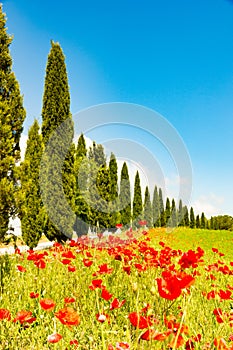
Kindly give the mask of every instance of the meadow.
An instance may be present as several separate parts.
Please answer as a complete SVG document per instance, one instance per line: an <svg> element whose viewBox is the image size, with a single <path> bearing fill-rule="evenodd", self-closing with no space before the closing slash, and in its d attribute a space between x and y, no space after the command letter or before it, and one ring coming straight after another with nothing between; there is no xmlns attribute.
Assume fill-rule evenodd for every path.
<svg viewBox="0 0 233 350"><path fill-rule="evenodd" d="M40 252L29 251L23 254L17 249L13 256L0 256L1 273L0 278L0 350L83 349L114 350L129 349L133 350L174 349L207 349L228 350L233 349L233 258L232 253L233 233L228 231L218 231L178 228L170 232L164 229L153 229L147 232L140 228L137 232L129 231L122 237L112 235L106 239L100 235L97 240L92 241L85 237L66 245L54 244L53 248Z"/></svg>

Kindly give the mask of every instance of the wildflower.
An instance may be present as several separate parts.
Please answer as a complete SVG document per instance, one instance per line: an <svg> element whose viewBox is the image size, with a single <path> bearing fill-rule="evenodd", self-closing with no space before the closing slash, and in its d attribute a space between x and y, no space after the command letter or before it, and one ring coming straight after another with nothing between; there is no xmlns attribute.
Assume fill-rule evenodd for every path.
<svg viewBox="0 0 233 350"><path fill-rule="evenodd" d="M71 340L69 344L72 346L74 345L76 348L78 346L78 342L75 338L74 340Z"/></svg>
<svg viewBox="0 0 233 350"><path fill-rule="evenodd" d="M62 255L62 257L69 259L75 259L76 258L72 251L70 250L66 251L68 252L63 252Z"/></svg>
<svg viewBox="0 0 233 350"><path fill-rule="evenodd" d="M103 289L102 290L101 297L107 301L111 299L113 295L114 294L109 293L105 288Z"/></svg>
<svg viewBox="0 0 233 350"><path fill-rule="evenodd" d="M43 309L47 311L52 311L54 308L56 304L53 300L49 299L41 299L40 302L40 304L42 308Z"/></svg>
<svg viewBox="0 0 233 350"><path fill-rule="evenodd" d="M65 298L64 299L64 303L72 303L76 301L76 299L72 297L67 297Z"/></svg>
<svg viewBox="0 0 233 350"><path fill-rule="evenodd" d="M39 293L31 292L30 293L30 298L34 299L32 298L38 298L39 297Z"/></svg>
<svg viewBox="0 0 233 350"><path fill-rule="evenodd" d="M22 272L26 272L26 268L22 267L24 266L18 265L17 266L18 271Z"/></svg>
<svg viewBox="0 0 233 350"><path fill-rule="evenodd" d="M10 321L11 317L10 311L6 309L0 309L0 320L6 319L6 320Z"/></svg>
<svg viewBox="0 0 233 350"><path fill-rule="evenodd" d="M121 307L125 304L126 300L119 301L119 299L115 298L110 305L110 310L116 309Z"/></svg>
<svg viewBox="0 0 233 350"><path fill-rule="evenodd" d="M149 317L147 316L142 316L138 313L137 312L133 312L129 314L128 317L132 325L137 328L142 329L147 328L152 325L152 324Z"/></svg>
<svg viewBox="0 0 233 350"><path fill-rule="evenodd" d="M17 322L18 321L22 324L29 323L29 324L33 323L36 319L37 318L32 316L32 312L31 311L27 311L21 310L23 311L19 311L16 316L14 320L13 321L13 322Z"/></svg>
<svg viewBox="0 0 233 350"><path fill-rule="evenodd" d="M104 273L108 274L112 273L113 269L114 268L110 268L106 265L108 264L103 264L98 266L99 268L99 270L97 272L93 273L93 276L96 276L100 274L106 274Z"/></svg>
<svg viewBox="0 0 233 350"><path fill-rule="evenodd" d="M102 284L102 280L100 279L94 279L96 280L92 280L92 283L89 287L89 289L94 290L97 288L101 288L103 287Z"/></svg>
<svg viewBox="0 0 233 350"><path fill-rule="evenodd" d="M75 272L76 271L76 267L71 265L68 265L68 271L71 272Z"/></svg>
<svg viewBox="0 0 233 350"><path fill-rule="evenodd" d="M73 308L69 307L64 307L66 308L61 309L57 312L55 313L55 317L57 317L60 321L63 324L69 326L76 326L80 324L80 319L79 315Z"/></svg>
<svg viewBox="0 0 233 350"><path fill-rule="evenodd" d="M54 333L52 334L47 337L47 341L51 343L55 343L59 342L62 338L62 337L61 335L57 333Z"/></svg>
<svg viewBox="0 0 233 350"><path fill-rule="evenodd" d="M107 320L109 324L110 322L110 316L104 313L100 313L102 314L96 314L96 317L97 321L101 322L99 323L103 323Z"/></svg>
<svg viewBox="0 0 233 350"><path fill-rule="evenodd" d="M118 224L117 223L115 227L118 229L121 229L123 225L124 224L119 223Z"/></svg>
<svg viewBox="0 0 233 350"><path fill-rule="evenodd" d="M130 347L128 343L126 342L117 342L116 345L116 350L119 350L130 349Z"/></svg>
<svg viewBox="0 0 233 350"><path fill-rule="evenodd" d="M93 261L88 259L83 259L83 263L86 267L90 267L93 263Z"/></svg>

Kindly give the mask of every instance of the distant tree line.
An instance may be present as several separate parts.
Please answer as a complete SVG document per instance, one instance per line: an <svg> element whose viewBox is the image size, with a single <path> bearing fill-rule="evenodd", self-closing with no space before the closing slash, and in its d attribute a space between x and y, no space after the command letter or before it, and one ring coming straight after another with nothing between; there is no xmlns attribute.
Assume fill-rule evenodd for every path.
<svg viewBox="0 0 233 350"><path fill-rule="evenodd" d="M114 154L107 159L103 146L94 142L91 147L87 149L84 134L79 135L76 145L73 141L74 135L73 119L70 110L70 98L67 74L64 55L59 44L52 42L47 61L42 111L42 126L35 120L29 131L26 150L24 159L19 165L20 155L19 141L23 128L23 124L26 114L16 79L12 70L12 63L9 48L12 38L7 34L5 25L6 19L0 6L0 111L1 115L0 134L1 151L0 160L0 241L4 241L9 225L10 218L18 215L21 221L22 236L26 244L31 248L35 248L43 232L50 241L64 242L75 230L78 236L87 233L88 229L99 231L106 229L114 231L117 224L121 224L126 228L132 227L137 228L140 222L149 228L158 227L180 227L222 229L233 230L233 218L228 215L213 217L208 221L203 213L195 216L193 208L188 209L180 200L177 206L174 199L163 198L162 188L154 187L152 197L147 186L142 194L139 171L135 174L133 194L131 192L130 179L126 161L119 172L117 160ZM74 215L67 215L66 202ZM50 219L55 216L59 225ZM44 182L41 187L41 176Z"/></svg>

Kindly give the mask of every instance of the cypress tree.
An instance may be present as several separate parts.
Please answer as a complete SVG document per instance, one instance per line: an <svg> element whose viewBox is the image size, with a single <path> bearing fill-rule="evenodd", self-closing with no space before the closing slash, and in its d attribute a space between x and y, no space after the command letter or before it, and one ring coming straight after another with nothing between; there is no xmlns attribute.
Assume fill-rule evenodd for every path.
<svg viewBox="0 0 233 350"><path fill-rule="evenodd" d="M154 188L153 196L152 207L153 225L155 227L160 227L160 221L159 198L157 187L156 185Z"/></svg>
<svg viewBox="0 0 233 350"><path fill-rule="evenodd" d="M196 217L196 228L200 228L200 219L198 214Z"/></svg>
<svg viewBox="0 0 233 350"><path fill-rule="evenodd" d="M147 227L150 228L152 227L152 208L148 186L147 185L145 190L144 205L143 218L147 223Z"/></svg>
<svg viewBox="0 0 233 350"><path fill-rule="evenodd" d="M190 212L190 228L195 228L195 219L193 207L191 207Z"/></svg>
<svg viewBox="0 0 233 350"><path fill-rule="evenodd" d="M43 157L41 179L42 177L42 194L48 216L46 221L45 234L49 240L56 240L60 242L66 241L68 237L72 236L75 217L75 186L74 159L75 147L72 142L74 131L72 117L70 111L70 99L68 81L65 62L65 58L61 48L58 43L51 42L51 49L48 58L46 70L44 94L43 97L42 120L42 131L43 141L46 147Z"/></svg>
<svg viewBox="0 0 233 350"><path fill-rule="evenodd" d="M184 206L183 209L184 226L189 227L189 214L187 206Z"/></svg>
<svg viewBox="0 0 233 350"><path fill-rule="evenodd" d="M109 204L111 197L111 181L109 168L107 168L106 164L101 166L98 172L97 177L96 184L98 192L99 196L100 194L100 199L98 205L98 226L103 229L109 228L110 226L110 221Z"/></svg>
<svg viewBox="0 0 233 350"><path fill-rule="evenodd" d="M200 227L201 228L203 229L206 228L206 221L204 213L202 212L201 216Z"/></svg>
<svg viewBox="0 0 233 350"><path fill-rule="evenodd" d="M44 217L43 202L40 194L39 177L39 172L41 159L43 151L42 141L42 137L39 133L39 123L35 120L29 131L24 161L20 166L21 170L20 183L21 181L21 205L19 210L21 222L22 237L25 243L32 249L37 246L38 243L43 231Z"/></svg>
<svg viewBox="0 0 233 350"><path fill-rule="evenodd" d="M165 225L165 215L164 208L163 197L162 190L163 189L159 188L159 202L160 218L160 223L161 227L164 227Z"/></svg>
<svg viewBox="0 0 233 350"><path fill-rule="evenodd" d="M170 222L171 212L170 202L169 198L166 199L165 214L165 222L166 226L170 226Z"/></svg>
<svg viewBox="0 0 233 350"><path fill-rule="evenodd" d="M1 145L0 160L0 242L3 241L8 229L9 221L10 217L14 217L17 213L15 199L17 190L18 176L16 165L20 158L20 150L19 143L21 134L23 130L23 124L26 114L25 110L23 107L23 100L20 92L19 85L13 72L12 71L12 61L9 48L13 38L7 33L6 26L6 20L5 15L2 11L2 6L0 3L0 141Z"/></svg>
<svg viewBox="0 0 233 350"><path fill-rule="evenodd" d="M104 196L101 192L100 183L99 179L97 187L97 178L101 179L104 175L100 173L104 173L108 179L105 181L109 181L109 173L107 176L106 169L106 158L103 146L94 142L88 153L88 165L89 169L88 180L88 203L90 204L89 209L89 216L88 220L93 230L98 229L99 225L99 220L101 217L101 210L103 210L103 206Z"/></svg>
<svg viewBox="0 0 233 350"><path fill-rule="evenodd" d="M110 227L113 232L115 229L116 224L120 222L119 204L118 189L118 168L116 159L115 154L111 153L109 164L110 184L111 187L110 192L110 203L109 207L110 213Z"/></svg>
<svg viewBox="0 0 233 350"><path fill-rule="evenodd" d="M119 201L120 215L120 223L126 227L129 227L131 223L131 199L130 182L129 178L128 169L126 162L124 162L121 170L120 185Z"/></svg>
<svg viewBox="0 0 233 350"><path fill-rule="evenodd" d="M210 224L210 229L212 229L213 231L214 227L214 219L211 215Z"/></svg>
<svg viewBox="0 0 233 350"><path fill-rule="evenodd" d="M89 206L87 202L88 196L88 171L89 171L88 167L87 152L85 139L82 133L79 138L75 154L75 171L76 183L75 206L75 210L76 218L74 227L74 231L80 236L83 234L87 233L88 229L89 215Z"/></svg>
<svg viewBox="0 0 233 350"><path fill-rule="evenodd" d="M139 172L137 171L135 176L134 189L133 206L133 210L132 217L134 224L134 226L138 227L139 226L138 221L140 221L142 218L142 213L143 209L142 200L141 188L140 181Z"/></svg>
<svg viewBox="0 0 233 350"><path fill-rule="evenodd" d="M179 202L178 215L178 224L179 228L181 226L185 226L184 219L184 214L182 201L180 198Z"/></svg>
<svg viewBox="0 0 233 350"><path fill-rule="evenodd" d="M171 227L176 227L177 225L177 213L175 201L176 200L172 199L171 215Z"/></svg>

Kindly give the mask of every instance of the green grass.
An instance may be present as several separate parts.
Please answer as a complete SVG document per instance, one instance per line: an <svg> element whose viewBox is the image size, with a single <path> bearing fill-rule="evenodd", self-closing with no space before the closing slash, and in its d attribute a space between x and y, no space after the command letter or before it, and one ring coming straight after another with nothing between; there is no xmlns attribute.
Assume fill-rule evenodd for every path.
<svg viewBox="0 0 233 350"><path fill-rule="evenodd" d="M175 316L179 323L187 325L189 334L182 334L184 341L201 334L201 342L194 342L195 349L207 349L208 343L211 349L217 349L213 343L215 338L224 338L228 345L225 349L230 349L229 337L232 332L228 315L222 323L218 323L212 311L218 307L230 315L233 308L232 300L220 300L219 295L214 299L209 300L202 294L215 290L217 294L221 288L224 292L229 286L233 287L233 276L219 271L207 272L206 267L211 263L221 261L225 264L217 263L220 267L226 265L232 270L230 263L233 259L231 251L233 236L232 232L202 230L193 230L180 228L170 232L161 229L151 230L148 236L142 236L138 241L145 241L149 247L154 247L160 253L162 248L158 242L162 241L173 249L171 260L177 270L181 268L177 261L181 258L174 253L179 249L183 252L191 249L196 250L199 245L205 252L202 262L198 263L198 267L185 269L186 273L192 275L197 273L194 285L184 290L176 300L166 300L159 295L156 280L171 264L160 268L150 267L146 264L146 271L138 271L133 264L145 261L146 253L138 252L139 242L126 247L129 251L118 249L124 259L120 261L113 258L112 252L102 249L78 246L73 248L63 247L60 253L50 249L46 258L46 269L40 269L35 266L33 261L27 261L27 254L8 257L0 257L1 275L1 285L0 308L9 310L11 314L11 320L0 320L0 350L75 349L69 345L70 340L75 339L79 342L77 349L100 350L107 350L111 343L116 350L116 342L127 342L132 350L138 350L169 349L168 345L174 337L180 335L175 333L163 341L154 340L148 341L139 339L146 329L138 329L130 323L128 315L133 312L138 312L149 303L146 316L153 315L156 320L152 327L161 333L167 331L167 327L164 321L164 316L168 317ZM80 316L80 325L68 327L62 324L53 314L63 308L65 297L74 297L76 301L70 305ZM101 298L101 289L92 290L89 287L93 279L101 279L109 292L113 295L109 302ZM22 325L18 322L12 322L16 315L21 310L31 311L36 320L31 324ZM71 259L71 264L76 267L76 272L68 272L67 265L62 264L62 253L70 249L74 254L76 259ZM42 309L39 302L43 298L53 299L56 304L55 309L49 312ZM112 273L93 276L95 272L99 270L99 265L106 263L113 269ZM63 338L57 344L52 344L47 341L47 336L55 332L61 334ZM109 306L114 298L127 301L120 309L109 310ZM110 315L110 322L100 323L96 318L97 313L104 313ZM84 258L92 260L93 264L89 267L84 266L83 262ZM226 255L220 256L212 251L212 247L217 248ZM31 291L39 294L39 298L31 299L29 295ZM122 266L131 266L131 273L127 275ZM19 272L15 266L20 265L26 268L26 272ZM211 273L215 276L216 280L208 279ZM128 254L132 256L132 260L127 259ZM179 349L186 349L183 344Z"/></svg>

